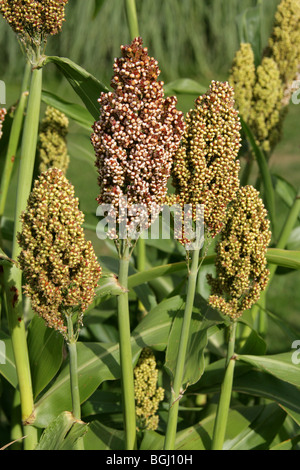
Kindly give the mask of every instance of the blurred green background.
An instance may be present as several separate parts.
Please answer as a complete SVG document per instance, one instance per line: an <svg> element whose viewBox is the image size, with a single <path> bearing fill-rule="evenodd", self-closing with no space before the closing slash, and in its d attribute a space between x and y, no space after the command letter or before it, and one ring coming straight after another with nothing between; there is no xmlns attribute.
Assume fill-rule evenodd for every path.
<svg viewBox="0 0 300 470"><path fill-rule="evenodd" d="M271 30L278 0L178 0L136 0L140 33L151 55L158 60L162 79L167 84L179 78L192 78L207 88L211 80L226 80L235 53L239 46L238 24L245 9L261 3L262 23L262 42L265 47ZM66 21L60 34L48 40L47 55L55 55L68 57L85 68L108 86L112 73L113 58L120 55L120 45L130 42L123 0L69 0L66 10ZM68 142L71 161L67 176L74 186L88 223L95 225L97 221L95 214L97 206L95 200L98 191L93 150L89 140L90 134L71 121ZM272 156L270 163L273 172L285 178L297 189L300 183L300 140L299 136L300 106L291 104L284 125L283 139ZM15 35L1 17L0 22L0 79L5 81L7 89L7 107L17 101L24 65L24 59ZM268 309L285 319L299 332L300 272L293 272L288 274L275 276L268 297ZM50 64L44 69L44 88L68 100L79 102L77 97L66 80L60 76L54 65ZM280 328L271 322L269 332L269 349L284 350L289 347ZM17 175L15 171L12 182L5 216L12 219L14 212L14 199ZM180 95L178 106L185 112L192 106L196 95ZM277 199L278 232L284 223L288 208ZM100 244L93 232L88 231L96 250L101 253ZM293 245L294 249L300 249L299 245Z"/></svg>

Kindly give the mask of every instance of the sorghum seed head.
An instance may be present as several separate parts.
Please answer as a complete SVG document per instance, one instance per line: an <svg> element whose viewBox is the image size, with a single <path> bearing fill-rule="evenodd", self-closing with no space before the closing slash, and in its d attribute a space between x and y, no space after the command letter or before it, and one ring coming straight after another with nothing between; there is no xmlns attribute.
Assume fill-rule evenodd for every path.
<svg viewBox="0 0 300 470"><path fill-rule="evenodd" d="M164 398L164 392L163 388L157 386L158 371L156 368L156 360L154 354L149 348L144 348L141 354L138 362L134 370L134 385L136 405L136 412L138 424L138 427L142 429L147 429L156 430L158 426L158 422L159 418L156 414L160 403Z"/></svg>
<svg viewBox="0 0 300 470"><path fill-rule="evenodd" d="M236 53L232 65L230 73L229 82L234 89L236 106L242 118L247 122L250 112L252 104L251 105L254 84L256 79L255 69L254 54L250 43L241 43L240 48Z"/></svg>
<svg viewBox="0 0 300 470"><path fill-rule="evenodd" d="M91 139L96 155L96 165L98 169L98 180L100 188L100 193L97 200L99 204L111 204L119 217L119 203L125 196L128 210L135 204L144 205L147 218L151 211L158 214L167 192L167 181L170 175L173 155L178 148L184 128L183 114L176 109L176 97L170 97L164 98L163 83L157 80L160 73L156 60L148 55L147 48L143 47L141 38L135 38L130 45L121 47L123 57L115 59L114 66L114 73L111 83L113 91L108 93L102 93L99 101L101 108L99 121L95 122ZM133 219L129 214L125 221L128 228Z"/></svg>
<svg viewBox="0 0 300 470"><path fill-rule="evenodd" d="M277 65L273 58L269 57L264 57L261 63L257 68L256 75L256 82L253 91L252 106L249 117L249 125L255 136L258 143L265 152L270 152L280 139L281 132L282 114L283 85L280 76L279 70Z"/></svg>
<svg viewBox="0 0 300 470"><path fill-rule="evenodd" d="M227 214L226 222L216 249L216 278L208 275L208 281L211 286L211 295L209 299L210 304L233 319L238 318L258 300L261 292L265 289L268 282L269 272L266 266L266 253L271 237L267 212L257 190L251 186L240 187L235 199L229 208Z"/></svg>
<svg viewBox="0 0 300 470"><path fill-rule="evenodd" d="M234 95L233 88L227 83L212 81L209 90L206 94L199 96L195 102L195 107L186 115L186 129L180 146L175 155L172 173L173 181L175 188L175 195L171 199L174 204L176 199L181 204L204 204L204 224L213 238L222 228L227 206L234 197L239 187L239 180L238 175L240 166L237 158L240 147L240 122L237 111L234 107Z"/></svg>
<svg viewBox="0 0 300 470"><path fill-rule="evenodd" d="M46 321L47 325L65 334L66 330L66 319L65 314L76 308L80 311L79 321L94 297L97 284L101 274L101 268L98 262L91 243L85 239L82 224L85 216L78 208L79 201L74 194L74 189L59 169L53 168L41 174L35 182L34 187L29 197L26 210L22 214L22 231L18 235L18 240L21 250L18 260L25 277L25 284L24 291L31 299L33 309Z"/></svg>
<svg viewBox="0 0 300 470"><path fill-rule="evenodd" d="M41 173L52 167L57 168L62 170L65 175L69 164L69 157L67 147L66 137L68 130L69 123L68 119L64 114L52 107L47 107L46 113L41 125L39 140L40 138L39 149L40 164L39 169Z"/></svg>
<svg viewBox="0 0 300 470"><path fill-rule="evenodd" d="M37 35L53 35L58 33L61 29L64 18L64 8L68 1L69 0L0 0L0 12L15 32L21 35L27 35L33 38Z"/></svg>
<svg viewBox="0 0 300 470"><path fill-rule="evenodd" d="M299 71L300 59L300 5L299 0L281 0L277 8L273 30L269 42L269 47L267 51L268 56L272 57L276 63L278 67L281 79L285 87L288 87L295 78Z"/></svg>

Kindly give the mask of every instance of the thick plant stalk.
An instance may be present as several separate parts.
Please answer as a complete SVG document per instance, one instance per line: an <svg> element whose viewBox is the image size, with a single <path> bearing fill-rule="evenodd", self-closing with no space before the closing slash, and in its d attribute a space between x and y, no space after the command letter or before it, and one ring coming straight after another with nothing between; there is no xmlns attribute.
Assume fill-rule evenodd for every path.
<svg viewBox="0 0 300 470"><path fill-rule="evenodd" d="M231 398L232 392L232 388L235 364L234 350L235 346L235 338L237 321L233 321L230 326L229 331L229 340L227 354L225 374L221 388L220 398L215 422L213 435L212 450L222 450L223 448L226 430Z"/></svg>
<svg viewBox="0 0 300 470"><path fill-rule="evenodd" d="M23 80L21 88L20 98L16 110L11 129L7 151L6 156L5 165L3 171L1 182L0 203L0 219L4 212L8 191L16 153L17 151L20 136L23 122L25 107L26 107L28 92L28 88L31 71L31 64L27 61L24 73Z"/></svg>
<svg viewBox="0 0 300 470"><path fill-rule="evenodd" d="M185 361L188 342L191 318L194 301L197 278L200 249L197 249L192 252L192 261L188 279L188 286L186 302L179 346L174 381L171 396L167 427L164 448L166 450L174 450L175 444L177 426L179 403L183 378Z"/></svg>
<svg viewBox="0 0 300 470"><path fill-rule="evenodd" d="M126 450L132 450L136 448L136 420L135 407L134 384L134 379L132 361L132 354L130 336L130 323L128 297L128 273L130 254L129 245L126 239L124 242L124 250L120 249L119 271L119 275L118 279L125 292L118 296L118 319L119 333L120 355L121 377L123 402L124 424L126 439Z"/></svg>
<svg viewBox="0 0 300 470"><path fill-rule="evenodd" d="M78 377L77 354L77 339L74 333L73 325L72 314L68 314L70 315L66 315L67 319L67 335L68 339L67 342L69 354L70 380L71 393L72 401L72 414L76 420L81 420L81 406L79 388ZM82 438L79 438L76 443L76 450L84 450L84 443Z"/></svg>
<svg viewBox="0 0 300 470"><path fill-rule="evenodd" d="M77 359L76 338L74 334L73 327L72 316L71 314L67 316L68 334L68 342L67 340L68 345L70 366L70 382L71 386L72 406L72 410L74 418L81 420L81 413L80 400L78 380L77 365Z"/></svg>
<svg viewBox="0 0 300 470"><path fill-rule="evenodd" d="M137 17L136 6L135 0L125 0L125 4L127 20L131 39L133 40L134 38L139 36L139 30Z"/></svg>
<svg viewBox="0 0 300 470"><path fill-rule="evenodd" d="M7 302L8 321L14 354L20 394L22 421L25 424L29 424L34 420L33 413L34 409L31 376L22 303L22 272L15 264L10 268L4 268L4 274ZM14 234L12 256L15 261L20 253L20 249L17 240L17 233L21 228L21 222L20 217L21 213L26 207L27 201L31 188L36 149L38 131L42 83L42 69L35 69L32 74L27 111L23 133L16 205ZM29 437L25 441L24 445L27 450L34 448L36 443L36 430L30 426L26 426L26 433Z"/></svg>

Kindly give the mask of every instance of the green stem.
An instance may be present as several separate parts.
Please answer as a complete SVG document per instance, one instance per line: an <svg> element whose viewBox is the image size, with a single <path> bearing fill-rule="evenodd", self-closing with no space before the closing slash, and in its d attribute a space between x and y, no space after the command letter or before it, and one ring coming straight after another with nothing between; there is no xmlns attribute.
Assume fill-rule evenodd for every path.
<svg viewBox="0 0 300 470"><path fill-rule="evenodd" d="M146 268L146 248L145 239L141 238L139 238L137 244L137 268L139 272L144 272ZM147 312L141 300L139 300L138 303L139 314L139 318L142 319L147 313Z"/></svg>
<svg viewBox="0 0 300 470"><path fill-rule="evenodd" d="M42 69L34 69L32 73L26 118L25 121L22 141L20 167L19 170L17 196L15 214L15 220L13 246L13 252L12 256L15 260L19 254L20 250L17 240L17 234L21 229L21 224L20 215L26 208L27 202L31 189L36 150L38 134L42 85Z"/></svg>
<svg viewBox="0 0 300 470"><path fill-rule="evenodd" d="M128 25L131 39L133 39L139 36L139 30L138 23L135 0L125 0L125 6Z"/></svg>
<svg viewBox="0 0 300 470"><path fill-rule="evenodd" d="M30 367L27 344L25 324L23 315L22 290L22 272L14 263L11 267L6 267L4 271L7 306L8 322L11 336L20 393L22 420L24 424L31 424L34 419L33 412L34 408ZM17 260L20 250L17 240L17 234L21 229L21 223L20 216L22 211L26 209L27 202L31 189L36 149L39 121L42 84L42 69L35 69L32 73L26 117L23 132L16 204L14 233L12 253L12 259ZM31 427L26 429L24 434L30 434L30 439L28 439L28 447L34 448L37 437L36 430Z"/></svg>
<svg viewBox="0 0 300 470"><path fill-rule="evenodd" d="M70 366L70 382L71 386L72 406L72 411L74 418L80 420L81 418L81 412L80 399L78 379L77 364L77 358L76 337L74 336L72 316L71 314L67 315L68 337L69 362Z"/></svg>
<svg viewBox="0 0 300 470"><path fill-rule="evenodd" d="M27 102L28 90L29 82L31 71L31 65L28 61L25 68L19 101L16 108L12 125L7 149L6 158L1 181L0 204L0 219L4 212L8 191L17 150L23 123L25 107Z"/></svg>
<svg viewBox="0 0 300 470"><path fill-rule="evenodd" d="M118 296L118 319L119 333L120 355L121 376L123 404L124 422L124 426L126 438L126 450L132 450L136 448L136 421L135 408L134 385L134 381L130 335L130 322L128 296L128 274L130 254L130 247L126 240L124 242L124 250L121 248L119 264L119 274L118 279L120 284L125 290L125 292Z"/></svg>
<svg viewBox="0 0 300 470"><path fill-rule="evenodd" d="M197 281L199 257L200 251L199 249L192 252L192 261L188 279L188 285L186 302L182 327L177 359L177 361L175 373L173 387L171 395L167 426L164 449L167 450L174 450L176 436L178 416L179 402L183 378L185 361L189 335L190 325Z"/></svg>
<svg viewBox="0 0 300 470"><path fill-rule="evenodd" d="M212 450L222 450L223 448L228 418L229 411L232 392L232 388L235 364L234 352L235 344L235 338L237 321L231 323L229 330L229 341L228 345L226 363L225 374L221 388L220 398L215 422L213 435Z"/></svg>

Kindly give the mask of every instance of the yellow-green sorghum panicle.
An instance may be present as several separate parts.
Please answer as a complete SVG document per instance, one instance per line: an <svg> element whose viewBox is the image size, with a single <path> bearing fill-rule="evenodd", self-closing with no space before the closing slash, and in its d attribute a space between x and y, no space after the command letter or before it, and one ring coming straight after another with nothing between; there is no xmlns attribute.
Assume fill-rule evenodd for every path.
<svg viewBox="0 0 300 470"><path fill-rule="evenodd" d="M300 59L300 4L299 0L281 0L277 8L275 16L275 22L271 36L269 40L269 47L267 53L270 56L275 60L279 69L281 79L285 87L290 85L293 80L295 80L296 76L299 71Z"/></svg>
<svg viewBox="0 0 300 470"><path fill-rule="evenodd" d="M159 418L156 414L160 403L164 398L164 389L160 387L157 387L158 371L156 367L156 360L154 354L149 348L144 348L141 354L138 362L134 370L134 384L136 404L136 412L138 423L138 427L141 429L157 430Z"/></svg>
<svg viewBox="0 0 300 470"><path fill-rule="evenodd" d="M175 196L169 197L169 203L179 202L193 205L204 204L204 224L213 238L222 228L227 206L234 197L239 187L239 179L238 175L240 166L237 158L240 147L240 132L241 126L237 111L234 107L234 97L233 88L226 82L212 81L208 92L196 99L194 108L186 115L186 129L180 146L175 155L172 173L175 190Z"/></svg>
<svg viewBox="0 0 300 470"><path fill-rule="evenodd" d="M265 289L268 282L269 272L266 266L266 253L271 237L267 212L257 190L251 186L240 187L236 198L228 209L226 222L217 246L216 265L216 278L208 275L208 281L212 289L209 301L212 306L218 309L224 314L234 319L238 318L258 300L261 292Z"/></svg>
<svg viewBox="0 0 300 470"><path fill-rule="evenodd" d="M33 309L46 321L47 325L65 334L66 330L66 321L65 314L72 312L75 308L79 310L79 323L81 323L83 313L94 298L97 284L101 274L101 268L98 262L91 243L86 241L82 225L85 215L78 209L79 201L74 195L74 188L68 181L61 170L53 168L41 174L35 182L34 187L29 197L26 210L22 214L22 231L18 235L18 241L21 248L21 253L18 259L20 266L24 273L25 281L24 293L30 297Z"/></svg>
<svg viewBox="0 0 300 470"><path fill-rule="evenodd" d="M2 130L3 124L7 111L5 108L0 108L0 140L2 136Z"/></svg>
<svg viewBox="0 0 300 470"><path fill-rule="evenodd" d="M253 91L253 98L252 107L249 118L249 124L259 144L268 154L280 139L281 133L282 113L281 115L283 92L283 87L278 67L276 63L272 58L264 57L261 64L257 68L257 79Z"/></svg>
<svg viewBox="0 0 300 470"><path fill-rule="evenodd" d="M122 57L114 60L114 75L111 81L113 91L108 93L102 93L99 102L101 106L100 120L94 124L94 132L91 138L96 154L96 165L98 169L100 192L98 199L98 204L111 204L119 216L119 204L123 197L127 197L127 206L129 211L133 204L139 204L145 206L145 211L150 213L151 209L157 214L165 198L167 190L167 181L170 175L172 163L172 157L179 145L184 128L183 114L176 109L177 99L173 97L164 98L163 82L157 80L160 73L157 61L148 55L147 48L143 47L141 38L135 38L129 46L121 46ZM132 219L129 213L125 222L128 228Z"/></svg>
<svg viewBox="0 0 300 470"><path fill-rule="evenodd" d="M0 12L15 32L22 35L28 35L33 38L37 35L56 35L61 29L65 15L64 8L68 1L69 0L0 0Z"/></svg>
<svg viewBox="0 0 300 470"><path fill-rule="evenodd" d="M254 55L251 45L248 43L241 43L240 47L235 56L233 61L229 79L229 83L234 89L236 103L239 113L246 123L248 120L252 104L252 100L253 90L256 78Z"/></svg>
<svg viewBox="0 0 300 470"><path fill-rule="evenodd" d="M47 107L46 113L41 125L39 140L40 138L39 149L40 164L39 168L40 172L43 172L50 168L54 167L62 170L65 175L69 164L69 157L67 147L66 137L68 132L69 120L64 114L52 107Z"/></svg>

